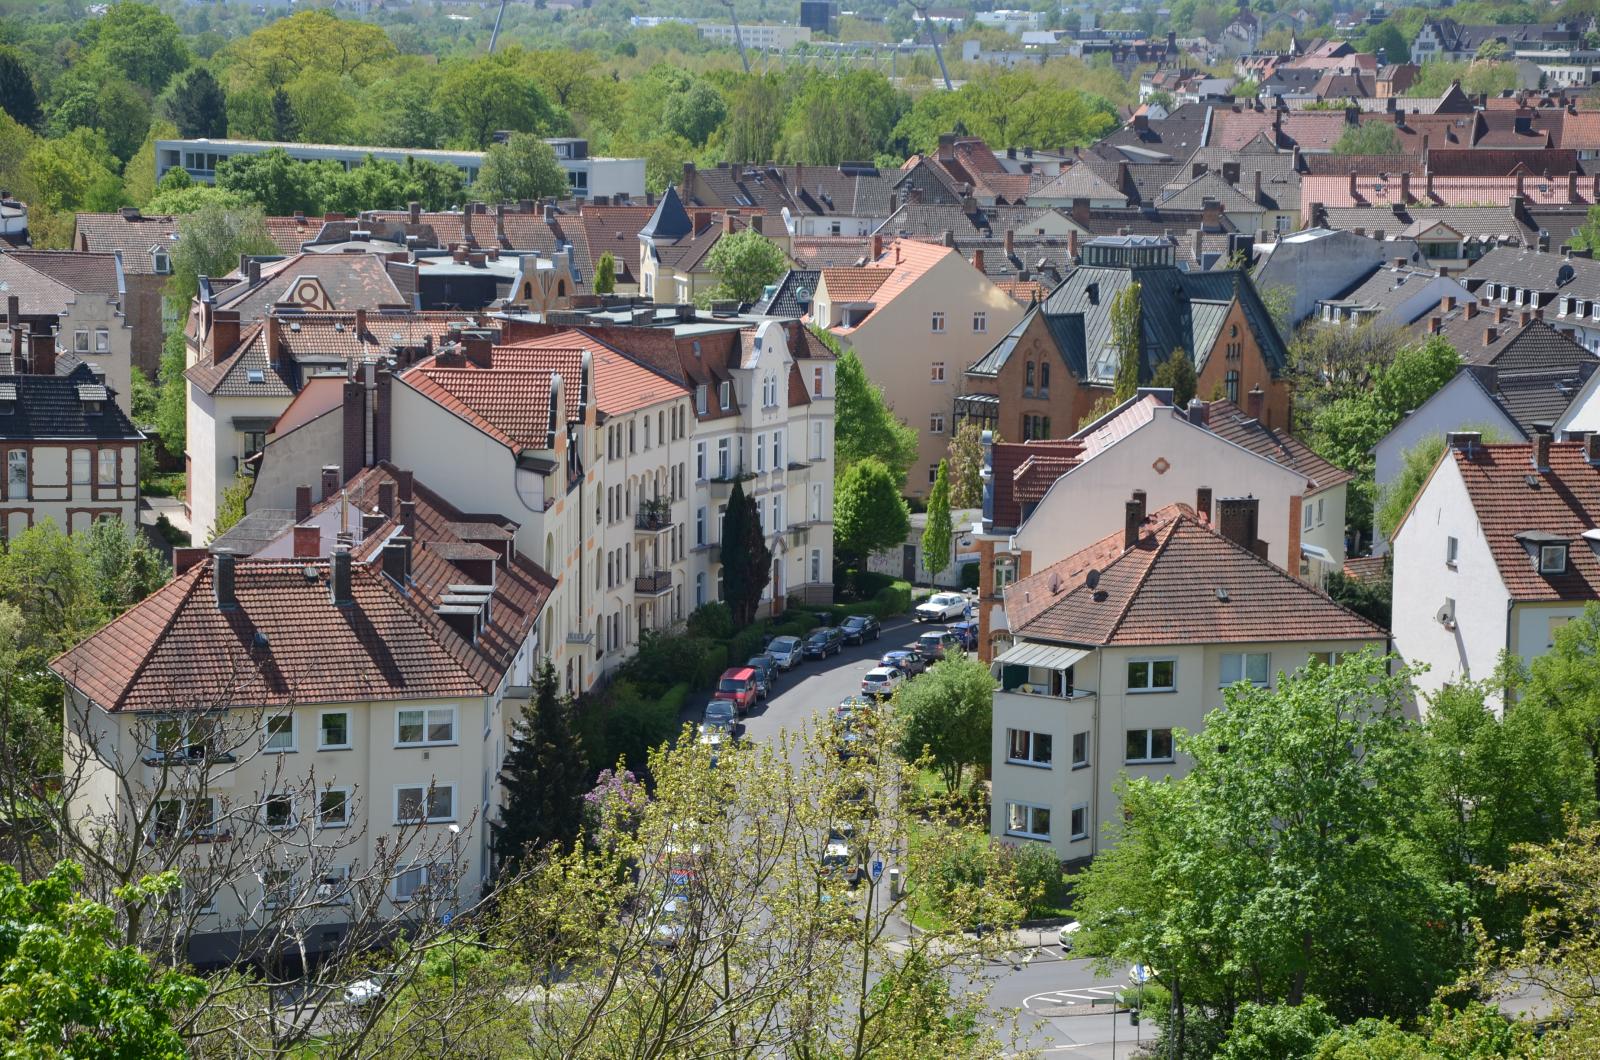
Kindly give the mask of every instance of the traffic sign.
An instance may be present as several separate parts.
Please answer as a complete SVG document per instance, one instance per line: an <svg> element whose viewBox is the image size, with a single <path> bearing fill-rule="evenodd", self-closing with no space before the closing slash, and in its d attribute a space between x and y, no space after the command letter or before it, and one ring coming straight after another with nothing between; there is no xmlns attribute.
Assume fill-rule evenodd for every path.
<svg viewBox="0 0 1600 1060"><path fill-rule="evenodd" d="M447 928L451 923L454 915L449 911L445 911L441 916L441 924Z"/></svg>
<svg viewBox="0 0 1600 1060"><path fill-rule="evenodd" d="M870 865L869 872L872 883L876 884L880 879L884 871L884 861L880 858L875 858Z"/></svg>

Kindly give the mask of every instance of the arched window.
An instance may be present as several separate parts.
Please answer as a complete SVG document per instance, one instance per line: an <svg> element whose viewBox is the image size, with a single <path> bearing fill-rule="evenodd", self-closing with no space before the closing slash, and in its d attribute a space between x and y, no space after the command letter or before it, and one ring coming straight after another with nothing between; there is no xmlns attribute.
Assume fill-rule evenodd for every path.
<svg viewBox="0 0 1600 1060"><path fill-rule="evenodd" d="M557 287L557 297L565 297L566 293L566 285L564 279L559 279Z"/></svg>
<svg viewBox="0 0 1600 1060"><path fill-rule="evenodd" d="M1025 369L1025 389L1030 392L1034 389L1035 383L1035 364L1031 361L1027 361Z"/></svg>
<svg viewBox="0 0 1600 1060"><path fill-rule="evenodd" d="M1047 392L1050 384L1050 379L1049 366L1048 362L1041 362L1039 368L1039 388L1041 392Z"/></svg>

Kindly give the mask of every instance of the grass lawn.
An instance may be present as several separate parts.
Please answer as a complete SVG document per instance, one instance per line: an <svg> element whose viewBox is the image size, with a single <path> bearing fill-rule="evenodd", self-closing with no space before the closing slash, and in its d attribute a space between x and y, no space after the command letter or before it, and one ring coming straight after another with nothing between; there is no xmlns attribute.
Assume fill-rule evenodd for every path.
<svg viewBox="0 0 1600 1060"><path fill-rule="evenodd" d="M151 475L144 485L142 491L146 496L161 497L178 497L182 495L185 484L185 476L183 471L166 472Z"/></svg>

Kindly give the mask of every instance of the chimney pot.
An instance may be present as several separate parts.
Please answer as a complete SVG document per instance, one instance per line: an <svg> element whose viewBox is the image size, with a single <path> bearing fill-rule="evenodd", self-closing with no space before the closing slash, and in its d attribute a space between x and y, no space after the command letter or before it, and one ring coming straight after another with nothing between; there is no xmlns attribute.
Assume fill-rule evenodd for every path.
<svg viewBox="0 0 1600 1060"><path fill-rule="evenodd" d="M1145 504L1147 499L1144 491L1134 491L1131 499L1125 502L1125 520L1124 549L1135 548L1139 541L1143 522L1146 516Z"/></svg>
<svg viewBox="0 0 1600 1060"><path fill-rule="evenodd" d="M293 528L293 551L294 557L299 559L314 558L318 556L320 551L321 532L319 526L299 524Z"/></svg>
<svg viewBox="0 0 1600 1060"><path fill-rule="evenodd" d="M1264 402L1265 394L1258 384L1249 391L1246 396L1247 402L1247 415L1258 422L1263 421Z"/></svg>
<svg viewBox="0 0 1600 1060"><path fill-rule="evenodd" d="M1259 510L1259 500L1252 496L1221 499L1218 505L1218 528L1221 535L1241 547L1251 551L1256 551Z"/></svg>

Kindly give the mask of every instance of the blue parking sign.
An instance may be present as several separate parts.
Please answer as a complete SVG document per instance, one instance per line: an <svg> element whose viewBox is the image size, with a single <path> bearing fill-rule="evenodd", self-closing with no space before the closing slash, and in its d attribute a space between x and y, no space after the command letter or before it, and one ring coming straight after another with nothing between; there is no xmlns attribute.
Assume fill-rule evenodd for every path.
<svg viewBox="0 0 1600 1060"><path fill-rule="evenodd" d="M875 885L880 879L884 870L884 864L881 858L877 858L871 862L869 870L871 880Z"/></svg>

